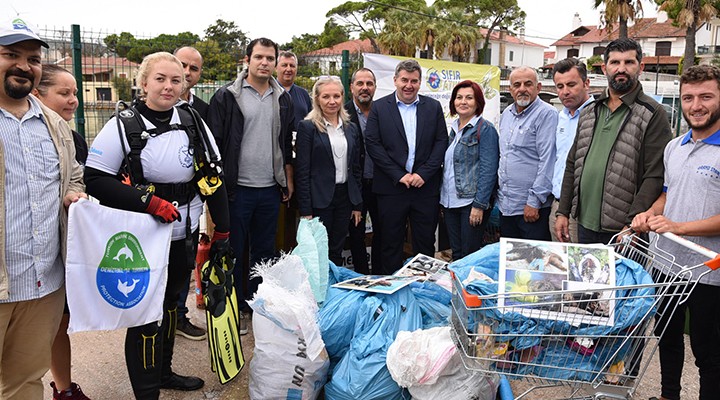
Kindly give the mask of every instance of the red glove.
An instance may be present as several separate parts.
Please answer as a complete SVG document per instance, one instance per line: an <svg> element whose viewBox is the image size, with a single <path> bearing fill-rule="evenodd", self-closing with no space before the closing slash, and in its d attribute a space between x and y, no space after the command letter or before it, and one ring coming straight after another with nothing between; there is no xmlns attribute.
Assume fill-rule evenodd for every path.
<svg viewBox="0 0 720 400"><path fill-rule="evenodd" d="M180 220L180 214L177 208L171 203L159 197L153 195L150 199L146 211L147 212L152 215L161 222L166 223L170 223L176 220Z"/></svg>

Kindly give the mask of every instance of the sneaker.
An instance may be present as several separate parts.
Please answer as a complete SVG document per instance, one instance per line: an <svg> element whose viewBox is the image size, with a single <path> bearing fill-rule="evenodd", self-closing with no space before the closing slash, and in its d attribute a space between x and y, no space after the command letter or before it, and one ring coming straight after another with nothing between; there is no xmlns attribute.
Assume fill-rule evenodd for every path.
<svg viewBox="0 0 720 400"><path fill-rule="evenodd" d="M53 390L53 400L90 400L82 391L80 387L76 383L72 382L70 388L61 391L57 391L54 380L53 382L49 383Z"/></svg>
<svg viewBox="0 0 720 400"><path fill-rule="evenodd" d="M245 313L241 312L239 315L239 329L238 331L240 335L244 335L248 334L248 318L245 314Z"/></svg>
<svg viewBox="0 0 720 400"><path fill-rule="evenodd" d="M161 381L161 389L167 389L185 391L191 391L200 389L204 386L204 382L201 378L197 377L189 376L185 376L179 375L171 371L169 376Z"/></svg>
<svg viewBox="0 0 720 400"><path fill-rule="evenodd" d="M176 335L179 335L191 340L202 340L206 338L206 333L203 329L193 325L188 318L179 318L177 323L176 330Z"/></svg>

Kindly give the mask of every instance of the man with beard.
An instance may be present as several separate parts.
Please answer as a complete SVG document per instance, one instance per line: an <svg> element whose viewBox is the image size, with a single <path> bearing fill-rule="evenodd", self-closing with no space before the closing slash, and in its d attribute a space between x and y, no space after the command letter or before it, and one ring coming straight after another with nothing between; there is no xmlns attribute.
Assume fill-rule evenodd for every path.
<svg viewBox="0 0 720 400"><path fill-rule="evenodd" d="M606 48L602 68L608 80L609 87L581 111L575 140L568 154L555 226L556 236L565 242L569 236L568 216L576 217L578 221L578 239L580 243L607 243L617 233L629 228L634 215L648 209L661 192L663 176L662 150L671 138L671 130L665 111L655 100L644 94L638 78L643 69L642 50L638 43L631 39L621 38L611 42Z"/></svg>
<svg viewBox="0 0 720 400"><path fill-rule="evenodd" d="M365 217L369 211L372 220L373 230L371 258L374 271L382 270L381 264L382 262L380 246L381 235L379 226L380 220L378 215L377 200L375 195L372 191L373 163L365 150L361 154L363 172L362 176L363 216L360 223L356 225L350 221L349 237L351 254L353 259L353 266L355 271L364 274L370 274L367 257L365 242L366 221ZM350 88L352 95L352 99L346 102L344 106L350 116L351 121L360 127L364 145L364 133L376 88L376 79L374 73L369 68L361 68L354 72L351 78Z"/></svg>
<svg viewBox="0 0 720 400"><path fill-rule="evenodd" d="M33 28L19 18L0 26L0 157L3 161L0 165L0 200L0 321L0 399L43 399L42 378L50 367L51 347L62 316L65 296L64 279L65 242L67 223L67 206L85 196L81 168L76 161L71 130L63 119L30 94L41 78L42 46L47 48L48 44L40 39Z"/></svg>
<svg viewBox="0 0 720 400"><path fill-rule="evenodd" d="M505 109L501 116L499 133L500 159L498 173L498 207L501 214L501 235L506 237L541 240L551 240L550 232L548 228L550 209L553 199L551 195L552 187L553 164L555 157L555 131L557 126L558 116L556 109L538 97L541 88L536 71L528 67L520 67L510 74L510 92L515 102Z"/></svg>
<svg viewBox="0 0 720 400"><path fill-rule="evenodd" d="M632 222L632 228L641 232L672 232L704 247L718 251L720 247L720 160L720 69L714 66L702 65L689 68L680 78L680 93L683 116L691 129L686 135L674 139L665 147L664 156L665 173L663 191L648 210L637 215ZM680 399L682 370L684 361L684 341L683 337L686 309L694 316L690 320L690 340L700 377L700 399L716 399L720 390L720 343L716 340L720 326L720 272L714 271L700 278L699 274L708 270L700 269L693 272L693 280L700 279L686 302L678 307L670 320L661 317L656 326L656 332L660 334L667 325L659 345L662 390L661 399L671 400ZM680 265L697 265L707 261L705 257L663 237L658 237L657 247L674 255ZM668 309L662 304L661 309L674 310L676 305L672 303ZM670 296L669 301L678 301L677 296Z"/></svg>

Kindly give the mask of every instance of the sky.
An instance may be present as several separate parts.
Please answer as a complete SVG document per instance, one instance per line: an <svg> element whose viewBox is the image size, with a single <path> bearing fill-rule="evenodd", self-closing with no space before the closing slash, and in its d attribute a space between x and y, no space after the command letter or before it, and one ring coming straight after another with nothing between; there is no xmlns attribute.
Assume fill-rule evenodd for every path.
<svg viewBox="0 0 720 400"><path fill-rule="evenodd" d="M148 1L139 3L115 2L100 2L96 0L74 0L70 2L59 2L55 0L3 0L4 5L0 10L0 21L7 21L18 15L30 23L42 28L70 29L70 24L79 24L82 29L96 32L119 33L126 30L137 37L150 37L165 33L172 34L189 31L202 36L205 29L219 19L233 21L250 38L265 36L281 44L289 42L293 36L299 36L305 33L320 33L327 19L324 14L345 0L320 0L300 1L296 0L244 1L210 0L200 1L176 0L171 2L159 1ZM518 4L526 13L526 39L536 43L548 45L568 33L572 27L573 15L578 12L584 25L598 25L599 13L592 8L593 0L518 0ZM656 7L650 0L642 0L645 17L656 16ZM181 13L186 13L187 17L179 17Z"/></svg>

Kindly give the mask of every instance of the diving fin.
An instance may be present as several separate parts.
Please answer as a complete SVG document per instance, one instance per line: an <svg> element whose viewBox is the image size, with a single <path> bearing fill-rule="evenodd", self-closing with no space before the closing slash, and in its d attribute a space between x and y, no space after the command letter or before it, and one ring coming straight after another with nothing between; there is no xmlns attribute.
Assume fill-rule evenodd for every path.
<svg viewBox="0 0 720 400"><path fill-rule="evenodd" d="M233 280L231 255L227 254L223 257L206 261L201 270L203 295L207 321L208 344L212 371L216 373L221 384L227 383L239 374L245 363L239 331L239 311Z"/></svg>

